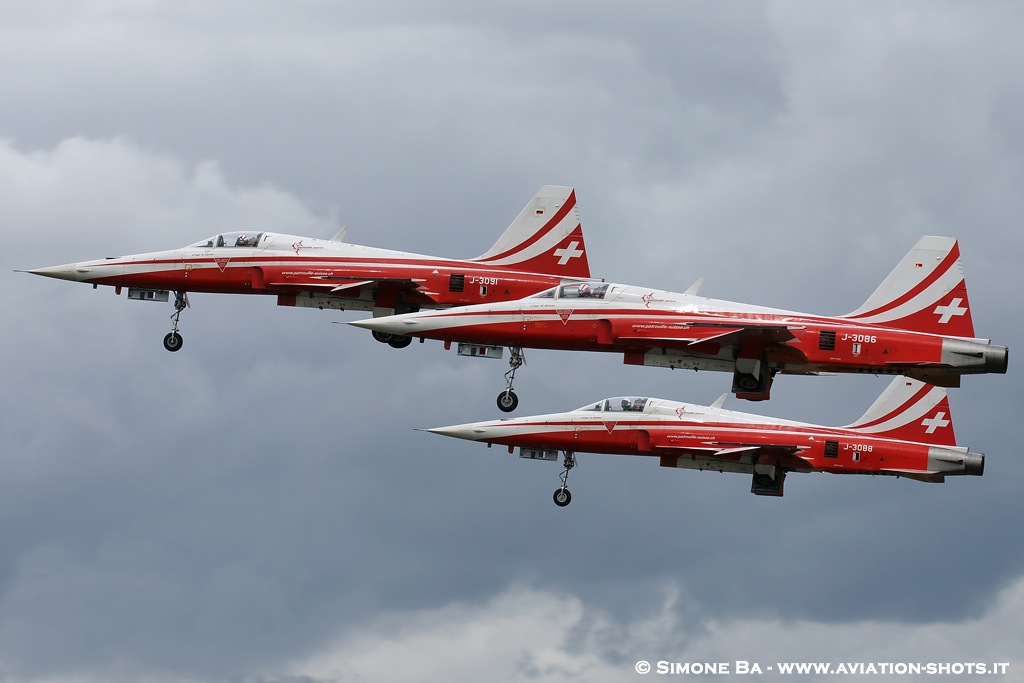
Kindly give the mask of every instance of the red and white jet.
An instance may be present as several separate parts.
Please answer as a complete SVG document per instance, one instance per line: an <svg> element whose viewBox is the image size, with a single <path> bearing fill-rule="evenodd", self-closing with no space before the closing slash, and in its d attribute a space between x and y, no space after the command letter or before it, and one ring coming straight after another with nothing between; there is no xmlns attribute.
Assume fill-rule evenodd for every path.
<svg viewBox="0 0 1024 683"><path fill-rule="evenodd" d="M571 499L566 480L579 452L651 456L659 458L660 466L752 474L751 493L781 497L787 472L829 472L839 474L879 474L942 483L946 476L984 474L984 455L957 445L945 389L898 376L858 421L846 427L829 427L776 419L722 409L726 394L711 406L634 396L605 399L569 412L464 424L425 430L441 435L507 446L510 453L520 446L520 457L553 461L564 452L561 485L552 496L558 506L568 505Z"/></svg>
<svg viewBox="0 0 1024 683"><path fill-rule="evenodd" d="M371 310L382 315L438 307L446 307L520 298L551 287L566 279L590 279L590 271L573 188L544 185L488 251L472 260L448 259L343 243L344 229L328 240L273 233L233 232L216 235L180 249L46 267L28 271L38 275L98 285L114 286L118 295L125 286L130 300L168 301L171 290L175 293L172 331L163 339L166 350L178 351L183 343L177 326L189 292L277 295L277 305L352 310ZM396 347L406 346L411 339L377 332L373 337Z"/></svg>
<svg viewBox="0 0 1024 683"><path fill-rule="evenodd" d="M789 374L850 373L901 374L944 387L959 386L961 375L1007 371L1008 349L976 337L957 242L947 237L922 237L860 309L840 317L821 316L705 298L696 294L699 282L683 294L604 282L566 283L521 300L353 321L349 324L391 334L459 342L459 354L500 358L503 346L511 347L511 357L506 388L498 397L498 407L509 413L519 403L512 388L515 371L522 363L522 348L600 351L622 353L627 364L733 372L732 391L741 399L768 400L773 377L779 372Z"/></svg>

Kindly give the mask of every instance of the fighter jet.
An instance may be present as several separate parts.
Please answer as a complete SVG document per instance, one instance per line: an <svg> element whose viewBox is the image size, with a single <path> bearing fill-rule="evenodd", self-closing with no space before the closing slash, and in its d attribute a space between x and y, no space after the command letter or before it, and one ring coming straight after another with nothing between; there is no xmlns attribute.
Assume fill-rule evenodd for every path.
<svg viewBox="0 0 1024 683"><path fill-rule="evenodd" d="M710 407L647 397L626 396L600 400L569 412L464 424L425 430L441 435L507 446L510 454L519 446L521 458L556 461L560 452L564 453L560 485L553 495L555 504L563 508L572 500L566 480L579 452L655 456L663 467L752 474L751 492L757 495L781 496L788 472L829 472L839 474L879 474L942 483L946 476L984 474L984 455L957 445L946 390L910 378L897 377L859 420L846 427L828 427L776 419L723 409L724 395Z"/></svg>
<svg viewBox="0 0 1024 683"><path fill-rule="evenodd" d="M487 253L468 260L455 260L344 243L345 228L329 240L265 232L234 231L215 235L178 249L40 268L26 272L48 277L114 287L117 294L128 288L127 299L166 302L174 291L174 310L172 330L163 338L166 350L175 352L183 346L178 324L191 292L275 295L278 305L344 310L365 310L380 315L520 298L553 286L566 279L590 279L590 270L573 187L543 186ZM411 339L378 332L373 337L398 348L408 345Z"/></svg>
<svg viewBox="0 0 1024 683"><path fill-rule="evenodd" d="M848 315L829 317L705 298L696 293L701 281L682 294L641 287L601 282L567 282L521 300L353 321L349 324L391 334L458 342L460 355L500 357L504 346L511 347L510 369L496 403L507 413L519 404L512 387L516 370L523 364L523 348L600 351L622 353L626 364L732 372L732 392L744 399L767 401L775 374L859 373L905 375L943 387L959 387L961 374L1006 373L1008 349L976 337L956 239L923 236L862 306Z"/></svg>

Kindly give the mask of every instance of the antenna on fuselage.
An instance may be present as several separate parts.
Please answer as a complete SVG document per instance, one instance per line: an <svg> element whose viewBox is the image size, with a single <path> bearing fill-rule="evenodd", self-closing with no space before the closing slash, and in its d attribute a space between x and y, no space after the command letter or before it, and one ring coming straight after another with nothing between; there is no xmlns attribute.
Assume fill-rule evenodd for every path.
<svg viewBox="0 0 1024 683"><path fill-rule="evenodd" d="M349 230L349 226L344 226L332 237L331 237L329 241L343 242L346 235Z"/></svg>

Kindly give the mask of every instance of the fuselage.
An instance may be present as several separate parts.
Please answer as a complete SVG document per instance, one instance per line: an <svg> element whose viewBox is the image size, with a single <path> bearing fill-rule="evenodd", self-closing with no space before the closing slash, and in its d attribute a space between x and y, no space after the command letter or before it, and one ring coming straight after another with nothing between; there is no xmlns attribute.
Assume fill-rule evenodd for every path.
<svg viewBox="0 0 1024 683"><path fill-rule="evenodd" d="M756 466L770 466L797 472L819 471L839 473L905 476L926 481L941 481L945 475L983 474L984 456L958 446L923 443L873 436L853 428L830 427L764 417L718 408L652 398L628 396L605 399L569 412L456 425L428 430L442 435L508 446L562 451L652 456L659 458L661 466L732 472L754 472Z"/></svg>
<svg viewBox="0 0 1024 683"><path fill-rule="evenodd" d="M82 262L32 270L36 274L99 285L166 291L277 295L279 305L290 305L368 310L382 308L402 311L428 307L444 307L520 298L558 284L560 277L467 260L449 259L286 234L237 232L217 235L183 248Z"/></svg>
<svg viewBox="0 0 1024 683"><path fill-rule="evenodd" d="M744 357L768 364L773 373L812 374L822 372L856 372L909 375L944 386L955 386L961 373L1006 372L1006 347L992 346L988 340L924 333L862 322L845 317L828 317L621 284L592 282L564 284L521 300L420 313L352 323L395 334L485 345L623 353L626 364L733 371Z"/></svg>

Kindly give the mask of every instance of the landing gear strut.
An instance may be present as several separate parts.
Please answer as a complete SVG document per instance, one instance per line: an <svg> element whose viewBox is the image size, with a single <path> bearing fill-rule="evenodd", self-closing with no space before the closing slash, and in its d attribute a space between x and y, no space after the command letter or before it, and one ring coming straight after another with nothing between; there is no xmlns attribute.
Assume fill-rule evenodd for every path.
<svg viewBox="0 0 1024 683"><path fill-rule="evenodd" d="M164 347L167 351L174 352L179 351L183 344L183 339L178 331L180 315L189 305L186 292L182 291L176 291L174 303L175 312L172 316L172 331L165 336L163 340Z"/></svg>
<svg viewBox="0 0 1024 683"><path fill-rule="evenodd" d="M563 472L559 475L562 485L554 492L553 497L554 503L560 507L566 507L571 501L571 494L567 487L567 480L569 472L576 464L576 460L572 451L565 451L563 461Z"/></svg>
<svg viewBox="0 0 1024 683"><path fill-rule="evenodd" d="M500 393L497 398L497 405L500 410L504 412L511 412L515 410L518 405L518 398L513 389L513 383L516 370L525 363L524 355L520 347L510 347L510 357L509 361L510 369L505 375L506 383L506 390Z"/></svg>

